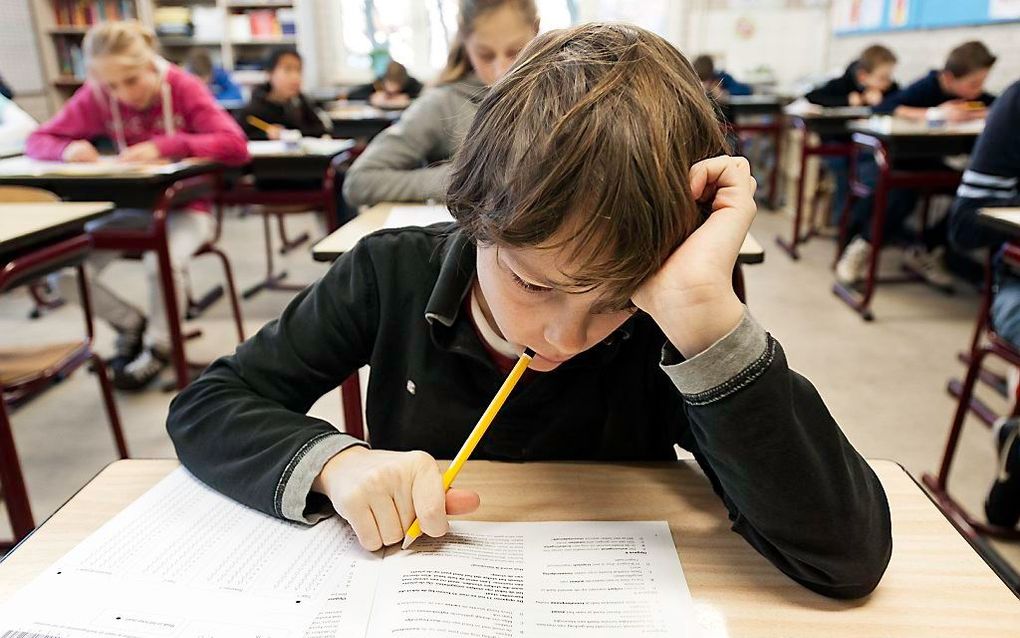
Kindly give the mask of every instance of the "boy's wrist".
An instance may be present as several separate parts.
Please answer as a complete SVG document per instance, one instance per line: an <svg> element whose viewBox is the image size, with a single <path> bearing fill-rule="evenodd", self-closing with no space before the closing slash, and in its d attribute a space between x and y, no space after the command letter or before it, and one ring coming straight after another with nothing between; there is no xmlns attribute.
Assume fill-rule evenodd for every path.
<svg viewBox="0 0 1020 638"><path fill-rule="evenodd" d="M690 303L678 303L656 308L649 308L648 312L673 346L687 359L694 357L707 349L731 332L740 322L744 315L745 307L733 291L729 291L716 295L706 295L703 299Z"/></svg>
<svg viewBox="0 0 1020 638"><path fill-rule="evenodd" d="M328 496L328 486L330 482L330 477L337 472L339 468L347 459L356 454L365 452L370 449L363 445L356 444L345 449L336 454L327 461L319 473L312 482L312 491Z"/></svg>

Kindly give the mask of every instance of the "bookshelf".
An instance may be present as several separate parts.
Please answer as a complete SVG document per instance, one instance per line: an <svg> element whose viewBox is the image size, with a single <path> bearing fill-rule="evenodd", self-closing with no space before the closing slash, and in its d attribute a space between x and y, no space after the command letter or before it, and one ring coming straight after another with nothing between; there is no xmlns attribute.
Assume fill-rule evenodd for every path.
<svg viewBox="0 0 1020 638"><path fill-rule="evenodd" d="M109 19L137 18L156 31L163 56L176 63L182 63L194 47L207 48L216 62L232 73L237 84L249 87L265 81L264 61L273 47L297 47L309 61L311 44L298 38L300 0L29 0L32 6L51 111L55 112L84 81L85 71L81 53L82 40L90 25Z"/></svg>

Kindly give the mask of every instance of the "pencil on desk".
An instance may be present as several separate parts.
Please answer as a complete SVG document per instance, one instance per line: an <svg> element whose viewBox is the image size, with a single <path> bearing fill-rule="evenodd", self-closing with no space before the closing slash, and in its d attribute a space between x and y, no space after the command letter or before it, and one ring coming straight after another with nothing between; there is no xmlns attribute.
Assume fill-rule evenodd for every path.
<svg viewBox="0 0 1020 638"><path fill-rule="evenodd" d="M530 363L535 354L532 350L525 348L520 358L508 375L451 463L443 475L443 484L444 492L448 490L462 467L470 456ZM403 550L408 548L422 533L419 521L416 517L406 534L402 546Z"/></svg>
<svg viewBox="0 0 1020 638"><path fill-rule="evenodd" d="M248 123L262 131L268 135L274 127L267 122L253 115L249 115L246 119Z"/></svg>

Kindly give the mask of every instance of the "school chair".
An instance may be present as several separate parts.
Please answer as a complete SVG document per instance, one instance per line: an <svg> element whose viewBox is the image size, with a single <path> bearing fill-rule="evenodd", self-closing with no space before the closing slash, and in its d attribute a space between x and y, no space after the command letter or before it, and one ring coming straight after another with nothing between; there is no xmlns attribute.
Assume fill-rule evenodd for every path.
<svg viewBox="0 0 1020 638"><path fill-rule="evenodd" d="M92 248L90 236L82 234L19 256L0 268L0 294L19 286L26 285L56 269L71 265L76 268L86 331L84 340L43 346L11 348L0 350L0 488L14 534L13 542L0 542L0 554L29 534L35 527L7 410L31 399L71 374L85 362L89 362L98 380L112 435L120 458L128 458L128 451L104 362L93 350L94 329L90 298L82 262Z"/></svg>
<svg viewBox="0 0 1020 638"><path fill-rule="evenodd" d="M866 321L873 321L874 315L870 308L878 283L920 282L922 278L913 272L903 277L878 278L884 235L888 198L891 190L900 188L916 190L922 196L922 231L927 225L931 200L934 195L954 195L962 176L960 172L951 169L911 170L897 169L893 167L887 150L881 140L869 135L854 132L852 139L854 147L850 156L849 186L848 195L841 217L840 229L833 266L838 262L850 239L849 235L853 206L860 198L873 197L871 219L871 254L863 289L859 292L836 281L833 287L834 294L855 311ZM858 170L859 159L863 154L873 157L878 169L875 185L866 184L859 179Z"/></svg>
<svg viewBox="0 0 1020 638"><path fill-rule="evenodd" d="M194 176L175 182L163 191L153 207L152 221L148 228L142 230L112 228L95 230L91 234L95 249L120 251L134 257L151 251L157 254L160 283L166 309L171 343L171 358L175 373L175 388L181 391L190 383L192 369L204 368L201 364L189 365L185 355L181 320L167 242L166 224L169 213L183 203L206 197L217 200L222 189L222 174L217 172ZM239 343L245 339L239 302L232 268L228 257L217 245L222 233L223 217L222 206L217 205L214 212L215 224L213 237L193 254L192 258L211 254L219 259L223 268L236 331ZM197 336L201 332L195 332L186 336Z"/></svg>
<svg viewBox="0 0 1020 638"><path fill-rule="evenodd" d="M1010 343L998 336L989 317L994 294L995 272L994 256L990 254L986 263L983 295L969 353L960 356L968 364L966 376L962 384L957 380L950 380L946 391L959 398L937 475L925 473L921 479L934 495L937 504L946 515L968 538L975 539L982 535L1020 541L1020 530L1001 528L978 520L950 495L948 485L950 470L958 448L959 440L966 417L972 413L989 429L999 417L987 404L973 394L979 379L1004 395L1005 380L984 368L986 357L993 356L1010 365L1020 367L1020 351ZM1015 268L1020 267L1020 244L1006 244L1001 257L1006 264ZM1020 415L1020 390L1017 396L1005 398L1012 401L1011 416Z"/></svg>
<svg viewBox="0 0 1020 638"><path fill-rule="evenodd" d="M812 193L807 232L802 234L802 226L804 219L804 198L810 157L851 157L855 146L848 142L823 141L810 131L803 117L790 117L791 127L801 133L799 173L795 198L792 235L791 239L787 240L777 235L776 242L792 260L799 260L798 247L817 235L817 219L819 187ZM846 218L849 208L844 199L840 216L841 223ZM819 185L827 171L823 163L819 168Z"/></svg>
<svg viewBox="0 0 1020 638"><path fill-rule="evenodd" d="M322 211L326 219L327 234L339 226L342 211L338 211L337 197L343 176L357 154L353 149L338 154L330 161L323 175L320 188L295 188L264 190L259 188L256 180L242 179L220 193L219 205L259 205L263 223L264 252L266 259L266 273L264 278L241 294L246 300L263 290L301 291L307 285L284 282L287 275L286 271L277 272L275 266L271 222L272 217L276 218L282 245L279 254L284 254L308 240L307 232L291 241L287 236L284 224L284 216L307 213L310 209Z"/></svg>
<svg viewBox="0 0 1020 638"><path fill-rule="evenodd" d="M362 413L361 391L359 373L355 371L341 383L340 394L342 411L344 419L344 432L367 442Z"/></svg>
<svg viewBox="0 0 1020 638"><path fill-rule="evenodd" d="M55 193L39 188L24 186L14 186L2 185L0 189L0 202L8 203L39 202L56 202L61 200ZM32 319L37 319L43 315L44 311L59 308L64 304L64 300L58 297L54 297L45 283L41 281L37 281L28 285L28 291L33 301L34 305L28 316Z"/></svg>

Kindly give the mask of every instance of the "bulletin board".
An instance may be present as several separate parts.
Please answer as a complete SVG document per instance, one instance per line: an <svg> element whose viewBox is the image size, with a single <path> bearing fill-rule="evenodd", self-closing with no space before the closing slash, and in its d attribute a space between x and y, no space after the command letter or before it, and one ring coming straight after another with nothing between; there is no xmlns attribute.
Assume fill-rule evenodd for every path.
<svg viewBox="0 0 1020 638"><path fill-rule="evenodd" d="M1020 20L1020 0L842 0L836 3L837 16L835 30L837 35L982 25Z"/></svg>

